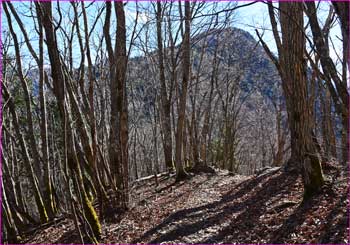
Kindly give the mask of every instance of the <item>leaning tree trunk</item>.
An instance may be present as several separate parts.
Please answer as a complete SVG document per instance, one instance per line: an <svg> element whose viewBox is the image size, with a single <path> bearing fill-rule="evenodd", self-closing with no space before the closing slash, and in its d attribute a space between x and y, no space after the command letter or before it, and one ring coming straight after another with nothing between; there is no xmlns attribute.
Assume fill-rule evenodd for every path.
<svg viewBox="0 0 350 245"><path fill-rule="evenodd" d="M43 195L47 213L50 219L54 218L55 212L55 208L54 208L52 191L51 182L49 171L48 148L47 144L46 113L46 107L45 103L43 83L44 83L43 52L43 31L42 26L39 20L38 24L39 40L39 57L35 52L32 46L25 28L22 21L16 11L13 5L9 1L7 4L19 27L24 37L25 42L32 56L36 62L39 68L39 89L40 111L41 118L40 127L40 131L42 142L42 157L43 171L36 170L40 173L40 178L41 186L43 190ZM27 86L22 74L21 67L21 61L19 57L17 63L19 72L24 90L28 90ZM35 145L33 149L34 156L34 160L39 163L38 158L39 154L37 149ZM31 134L31 145L34 141L35 144L35 138L33 133L33 129L30 130ZM29 115L28 120L31 129L32 128L33 124L31 117ZM27 106L27 110L31 111L30 102ZM28 92L25 92L25 97L29 97ZM4 6L5 12L7 12L7 8L8 7ZM12 29L12 23L9 24L10 29ZM15 42L15 46L19 46L17 42ZM19 55L19 48L17 47L18 51L16 51ZM35 164L38 166L39 168L39 164Z"/></svg>
<svg viewBox="0 0 350 245"><path fill-rule="evenodd" d="M71 123L72 123L72 117L69 105L66 101L66 87L70 85L68 74L63 72L63 66L58 49L56 37L52 21L52 13L50 1L45 3L36 3L39 11L38 14L39 18L45 30L46 40L51 68L53 83L53 91L58 103L62 120L62 130L66 135L67 163L72 175L73 181L77 182L76 185L76 193L80 193L82 198L81 199L84 214L92 230L94 238L98 239L101 235L101 224L94 208L86 193L83 181L82 172L75 148L75 142L76 140Z"/></svg>
<svg viewBox="0 0 350 245"><path fill-rule="evenodd" d="M7 233L7 241L10 243L14 243L12 244L18 243L18 239L20 239L19 235L18 234L18 230L13 219L11 210L8 203L7 198L6 192L4 188L3 179L1 182L1 186L3 191L2 196L3 200L2 201L2 213L3 224L6 229Z"/></svg>
<svg viewBox="0 0 350 245"><path fill-rule="evenodd" d="M342 124L343 128L342 135L342 156L344 164L347 162L347 151L349 147L348 135L349 131L348 125L349 111L349 93L347 89L347 65L349 62L349 53L348 51L349 47L348 43L349 31L348 22L349 24L349 4L345 2L343 3L338 3L334 1L333 4L340 19L343 38L343 77L341 78L338 74L336 65L331 58L329 54L328 37L321 28L318 21L316 7L314 2L305 2L305 11L308 17L315 47L320 57L320 61L323 73L326 77L325 81L332 97L337 114L342 118Z"/></svg>
<svg viewBox="0 0 350 245"><path fill-rule="evenodd" d="M9 97L11 99L10 103L10 108L16 130L17 136L21 138L21 144L22 152L27 162L28 170L28 174L30 174L32 183L35 188L35 195L38 208L40 214L40 218L43 223L48 221L47 209L43 201L42 196L37 178L37 175L41 172L39 163L41 163L34 133L34 127L33 123L31 103L31 99L28 88L28 85L26 81L22 70L22 66L20 48L16 32L13 28L10 15L7 7L6 3L3 3L4 10L9 24L9 29L14 43L18 77L21 82L22 87L24 95L24 99L26 108L26 113L29 126L28 129L28 136L30 144L33 148L32 152L33 160L36 164L31 163L30 157L25 141L24 136L20 132L18 119L15 110L15 105L8 90L4 86L5 97Z"/></svg>
<svg viewBox="0 0 350 245"><path fill-rule="evenodd" d="M38 182L36 174L35 174L31 158L30 157L26 142L23 135L20 130L20 125L18 117L15 109L15 105L12 97L9 93L7 87L2 83L2 91L4 99L7 101L12 118L13 123L16 135L19 141L19 145L24 159L27 172L29 176L29 179L32 185L36 204L40 215L40 220L43 224L48 221L47 211L46 211L41 192L40 191Z"/></svg>

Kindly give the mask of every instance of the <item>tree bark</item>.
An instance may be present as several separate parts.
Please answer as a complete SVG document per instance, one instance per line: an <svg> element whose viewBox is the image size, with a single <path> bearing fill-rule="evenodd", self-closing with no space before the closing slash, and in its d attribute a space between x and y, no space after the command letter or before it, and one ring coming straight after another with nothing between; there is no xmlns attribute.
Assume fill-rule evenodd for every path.
<svg viewBox="0 0 350 245"><path fill-rule="evenodd" d="M321 120L322 125L321 125L323 140L324 152L325 156L323 157L328 161L332 159L330 158L335 158L337 157L336 146L336 138L334 133L333 122L332 113L331 111L332 107L331 98L328 90L323 88L321 88L321 94L320 96L321 102L322 122Z"/></svg>
<svg viewBox="0 0 350 245"><path fill-rule="evenodd" d="M116 179L116 184L118 191L120 206L124 211L128 206L128 124L128 108L126 88L126 73L127 65L126 42L126 35L125 16L123 4L122 2L115 2L114 5L117 18L117 25L115 50L113 52L109 31L111 12L111 3L107 1L106 5L107 9L104 30L104 35L106 40L106 44L108 52L110 69L110 80L111 102L111 117L110 121L111 125L110 140L110 146L109 150L110 156L110 162L114 171L114 175Z"/></svg>
<svg viewBox="0 0 350 245"><path fill-rule="evenodd" d="M183 38L182 47L181 45L182 51L182 80L181 91L179 94L179 99L180 99L179 103L178 116L176 136L176 150L175 154L176 172L176 180L179 181L187 177L188 175L184 169L183 163L182 152L183 137L185 120L186 108L187 92L190 73L190 27L191 17L190 2L186 1L184 5L185 5L185 30Z"/></svg>
<svg viewBox="0 0 350 245"><path fill-rule="evenodd" d="M308 101L308 84L306 70L306 61L304 58L305 42L305 38L303 30L304 23L303 18L303 7L302 3L290 3L283 2L279 3L282 38L282 50L279 51L281 61L283 88L286 99L288 114L289 125L291 133L292 161L299 165L302 171L305 192L304 193L304 198L307 199L323 185L324 181L318 153L315 146L312 133L313 129L312 118Z"/></svg>
<svg viewBox="0 0 350 245"><path fill-rule="evenodd" d="M14 127L17 136L19 141L20 148L25 162L26 169L29 175L29 179L32 185L34 193L35 200L40 216L40 222L44 223L48 221L47 211L46 211L41 192L40 191L37 179L28 150L24 137L20 130L20 126L14 104L12 96L9 94L8 90L4 84L2 84L2 91L4 99L8 102L9 109L11 114Z"/></svg>
<svg viewBox="0 0 350 245"><path fill-rule="evenodd" d="M349 3L339 3L333 2L336 11L340 18L343 38L343 78L339 78L336 66L330 57L327 37L323 33L318 22L316 8L314 2L305 2L306 6L305 11L309 19L314 42L317 52L320 57L320 61L323 72L326 77L325 80L333 100L334 105L337 113L341 116L343 129L342 134L342 157L344 165L348 161L347 156L347 152L349 148L349 142L347 139L349 131L348 125L349 111L349 94L347 90L347 83L346 72L347 74L346 64L349 63L348 43L349 29L348 25L349 21Z"/></svg>
<svg viewBox="0 0 350 245"><path fill-rule="evenodd" d="M162 16L163 18L161 2L158 1L157 4L157 42L158 48L157 52L158 56L159 77L161 92L160 99L161 97L161 115L163 138L163 146L165 162L168 171L171 171L173 169L172 150L172 142L171 119L171 113L170 108L171 110L170 98L168 98L168 94L167 89L165 76L164 59L163 45L162 30Z"/></svg>
<svg viewBox="0 0 350 245"><path fill-rule="evenodd" d="M308 87L306 67L306 60L304 59L305 45L305 39L303 15L303 3L289 2L280 2L279 7L282 41L278 34L276 21L273 11L269 11L270 18L279 56L279 60L274 56L266 44L262 40L260 35L258 34L260 40L263 44L265 50L275 65L280 74L282 81L282 86L286 101L286 105L290 132L291 150L291 157L287 165L295 168L301 170L304 186L304 200L306 200L313 194L318 191L324 182L323 175L318 152L313 135L313 122L312 115L308 101ZM272 3L269 3L269 10L273 9Z"/></svg>
<svg viewBox="0 0 350 245"><path fill-rule="evenodd" d="M76 192L81 194L81 200L84 214L92 230L94 238L99 239L101 235L101 225L95 210L90 201L86 192L83 180L83 177L75 146L75 141L77 140L74 136L74 132L72 126L72 120L71 111L68 103L66 103L65 91L72 93L71 89L66 90L66 87L71 85L69 79L68 74L63 71L64 67L61 60L57 44L56 36L52 21L52 15L51 2L46 2L44 3L36 3L39 11L38 14L39 18L45 30L47 47L51 66L54 94L57 100L62 120L62 130L65 134L66 156L67 165L71 171L73 182L76 182ZM70 94L71 100L76 99ZM73 107L74 105L75 101L73 101Z"/></svg>

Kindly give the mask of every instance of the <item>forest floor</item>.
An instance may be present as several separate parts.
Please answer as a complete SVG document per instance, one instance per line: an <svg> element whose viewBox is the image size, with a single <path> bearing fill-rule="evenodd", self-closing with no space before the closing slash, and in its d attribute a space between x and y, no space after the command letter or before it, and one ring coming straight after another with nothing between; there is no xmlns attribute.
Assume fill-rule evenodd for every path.
<svg viewBox="0 0 350 245"><path fill-rule="evenodd" d="M301 179L299 175L285 173L280 169L273 168L258 175L248 176L232 175L224 171L218 171L214 174L201 174L175 184L173 178L161 177L157 188L153 179L135 183L132 188L131 196L133 201L130 209L119 218L118 222L102 221L103 233L100 243L221 243L339 243L344 244L349 243L348 205L349 207L348 194L349 190L345 170L334 182L331 175L326 175L327 179L326 184L319 193L306 203L302 203L303 188ZM72 220L64 219L48 227L37 230L26 238L25 243L81 243Z"/></svg>

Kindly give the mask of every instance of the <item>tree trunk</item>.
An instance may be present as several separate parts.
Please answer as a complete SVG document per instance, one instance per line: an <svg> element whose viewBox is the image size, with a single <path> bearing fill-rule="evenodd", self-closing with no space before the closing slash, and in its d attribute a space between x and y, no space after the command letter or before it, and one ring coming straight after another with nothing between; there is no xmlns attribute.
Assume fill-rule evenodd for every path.
<svg viewBox="0 0 350 245"><path fill-rule="evenodd" d="M76 140L71 123L72 123L71 111L68 103L66 102L65 89L67 85L71 85L67 74L63 72L63 65L60 57L55 33L52 21L52 15L51 2L47 2L45 3L36 3L39 10L38 16L45 30L47 47L51 66L54 94L58 102L61 117L63 122L62 125L62 130L65 134L66 150L66 158L67 164L71 172L73 180L74 182L76 179L76 192L81 194L82 198L81 199L84 215L92 230L94 238L99 239L101 235L101 225L98 217L86 193L83 181L83 177L79 162L75 148L75 142ZM72 92L69 88L67 92ZM74 99L73 95L70 99Z"/></svg>
<svg viewBox="0 0 350 245"><path fill-rule="evenodd" d="M4 99L8 102L9 109L12 116L12 119L16 134L18 138L21 151L24 159L27 172L29 175L29 179L32 185L34 193L35 200L40 216L40 220L43 224L48 221L47 211L46 211L41 192L40 191L36 175L33 168L32 163L24 137L20 130L20 127L12 96L9 93L7 89L3 83L2 86L2 91Z"/></svg>
<svg viewBox="0 0 350 245"><path fill-rule="evenodd" d="M43 28L41 22L39 22L39 63L40 61L39 70L40 74L39 75L39 86L40 108L40 113L41 117L40 130L42 142L42 150L44 169L43 167L44 177L44 189L43 194L46 205L49 218L52 220L56 212L55 210L53 197L52 190L51 180L50 165L49 157L48 138L47 131L46 104L44 84L44 79L48 79L45 74L44 67L44 55L43 46L44 42L43 35Z"/></svg>
<svg viewBox="0 0 350 245"><path fill-rule="evenodd" d="M165 162L168 171L171 171L173 169L172 152L172 140L171 123L170 98L168 98L168 94L166 84L164 62L163 46L162 29L162 9L161 2L157 1L157 32L158 56L159 76L161 88L161 123L163 135L163 146Z"/></svg>
<svg viewBox="0 0 350 245"><path fill-rule="evenodd" d="M349 94L347 90L347 80L346 76L347 72L347 63L349 63L349 53L348 51L349 47L348 43L349 29L348 25L349 21L349 3L340 3L333 2L336 12L340 17L343 40L343 78L338 77L338 72L336 66L330 56L327 36L323 35L323 31L320 27L318 21L316 7L314 2L305 2L306 7L305 11L308 16L315 46L317 51L320 56L320 61L323 72L326 78L325 81L332 97L337 114L342 118L343 129L342 134L342 158L345 165L347 161L347 151L349 148L349 142L347 138L349 131L348 125L349 111Z"/></svg>
<svg viewBox="0 0 350 245"><path fill-rule="evenodd" d="M276 106L276 121L277 141L277 151L275 155L274 162L273 166L281 166L283 162L283 158L285 143L285 133L283 132L282 125L282 110L281 106L282 106L280 102L278 102L278 103Z"/></svg>
<svg viewBox="0 0 350 245"><path fill-rule="evenodd" d="M104 30L104 34L109 57L110 69L110 80L111 102L111 117L110 121L111 125L110 131L110 146L109 150L110 158L110 163L116 179L116 184L118 191L120 206L123 210L127 209L128 203L128 120L128 115L126 85L127 53L126 55L126 37L125 14L122 2L115 2L114 5L117 18L117 28L115 40L116 40L115 50L113 51L111 40L109 32L111 12L111 3L107 1L106 5L107 9Z"/></svg>
<svg viewBox="0 0 350 245"><path fill-rule="evenodd" d="M279 50L281 65L283 88L287 105L289 125L291 133L292 160L295 164L299 164L302 171L305 192L304 193L304 198L307 199L322 186L324 182L319 157L313 139L312 133L313 129L312 118L308 101L308 85L306 67L306 61L304 58L305 42L305 38L303 30L304 23L303 18L303 7L302 3L291 3L279 2L282 39L282 50Z"/></svg>
<svg viewBox="0 0 350 245"><path fill-rule="evenodd" d="M187 177L188 175L184 169L183 163L182 152L183 137L185 120L187 93L190 71L190 27L191 17L190 2L186 1L184 5L185 5L185 30L182 45L182 70L183 74L182 81L181 91L179 94L179 100L180 98L178 113L178 118L176 136L176 150L175 154L176 172L176 180L179 181Z"/></svg>
<svg viewBox="0 0 350 245"><path fill-rule="evenodd" d="M334 132L333 124L333 120L331 110L332 106L331 102L331 98L328 90L326 89L321 88L321 95L320 93L321 105L322 119L321 121L322 125L321 125L324 150L325 158L325 160L330 160L330 158L335 158L337 157L336 146L336 140Z"/></svg>

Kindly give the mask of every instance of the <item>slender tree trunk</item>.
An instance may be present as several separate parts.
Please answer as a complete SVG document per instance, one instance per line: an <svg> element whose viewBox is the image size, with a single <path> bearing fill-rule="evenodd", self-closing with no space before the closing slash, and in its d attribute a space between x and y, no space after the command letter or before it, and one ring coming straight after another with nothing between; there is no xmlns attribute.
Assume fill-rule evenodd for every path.
<svg viewBox="0 0 350 245"><path fill-rule="evenodd" d="M348 75L348 67L350 62L349 41L350 28L349 25L349 6L350 8L349 2L346 1L342 2L332 1L335 11L339 17L340 21L343 40L343 47L342 76L342 80L343 84L347 84L348 80L347 73ZM348 153L350 149L349 142L349 111L347 111L347 115L343 115L342 118L343 129L342 134L342 161L345 166L348 162ZM347 93L347 103L345 103L349 109L349 93Z"/></svg>
<svg viewBox="0 0 350 245"><path fill-rule="evenodd" d="M38 22L39 28L39 63L40 61L39 70L39 89L40 111L41 119L40 128L42 143L42 151L44 167L43 169L44 177L44 198L46 205L49 218L52 220L56 212L54 206L54 202L52 192L51 178L50 167L49 155L48 140L47 130L46 105L45 93L44 84L44 79L49 79L45 76L44 65L44 57L43 44L44 44L42 23L40 21Z"/></svg>
<svg viewBox="0 0 350 245"><path fill-rule="evenodd" d="M206 166L207 164L207 147L210 141L211 140L207 140L208 135L210 130L210 125L209 125L211 117L211 108L213 99L214 85L214 79L216 78L217 74L217 47L216 47L214 55L213 66L213 70L211 75L210 86L209 99L205 111L204 121L201 134L200 156Z"/></svg>
<svg viewBox="0 0 350 245"><path fill-rule="evenodd" d="M19 143L25 163L26 169L29 175L29 178L32 185L36 204L40 215L40 219L42 223L48 222L48 218L41 192L40 191L36 175L33 168L32 163L24 137L20 130L19 120L16 112L12 96L9 93L7 89L3 83L2 85L2 91L4 99L8 102L9 109L12 116L13 125L17 136L19 140Z"/></svg>
<svg viewBox="0 0 350 245"><path fill-rule="evenodd" d="M161 88L161 96L160 94L161 102L161 123L163 134L163 146L165 162L168 171L171 171L173 169L172 152L172 142L171 119L171 114L170 107L171 109L170 99L168 95L165 76L164 59L163 47L162 28L162 16L163 18L161 2L157 1L157 38L158 50L157 48L158 56L159 76Z"/></svg>
<svg viewBox="0 0 350 245"><path fill-rule="evenodd" d="M331 98L328 90L325 90L321 88L322 89L320 95L321 101L322 121L321 130L322 128L323 141L325 160L330 160L331 157L336 158L337 155L336 150L336 143L334 131L333 127L333 123L331 109L332 107L331 102Z"/></svg>
<svg viewBox="0 0 350 245"><path fill-rule="evenodd" d="M190 73L190 27L191 17L190 2L186 1L184 5L185 5L185 30L182 45L182 69L183 75L182 80L181 93L179 93L180 102L179 103L178 118L176 136L176 150L175 154L176 172L176 180L179 181L186 178L187 174L184 169L183 163L182 150L183 138L185 119L186 108L187 92Z"/></svg>
<svg viewBox="0 0 350 245"><path fill-rule="evenodd" d="M13 28L11 18L6 3L3 3L4 10L8 21L9 27L10 32L14 42L17 70L18 76L22 86L23 91L26 110L26 114L28 123L28 135L29 141L31 146L33 159L35 164L32 165L35 172L36 176L42 177L42 172L40 167L41 163L41 158L38 150L36 141L34 133L34 128L32 114L31 97L29 93L28 86L23 73L22 69L22 65L20 49L17 36ZM42 221L47 221L47 216L47 211L45 205L41 208L43 208L42 213L45 216L42 216ZM41 177L41 183L45 182ZM39 187L40 189L40 184Z"/></svg>
<svg viewBox="0 0 350 245"><path fill-rule="evenodd" d="M4 187L3 180L1 183L3 192L2 197L3 198L2 203L2 210L3 214L2 218L4 227L6 228L7 234L7 241L10 243L14 243L12 244L18 243L19 238L21 238L18 235L18 231L14 221L13 218L9 205Z"/></svg>
<svg viewBox="0 0 350 245"><path fill-rule="evenodd" d="M349 33L349 3L345 2L340 2L338 3L334 1L333 3L336 12L340 18L343 38L343 74L342 78L338 76L338 72L335 64L330 57L327 35L325 36L318 22L316 7L314 2L305 2L305 11L308 16L315 46L317 51L320 56L320 61L323 72L326 78L325 81L332 97L337 114L342 118L342 124L343 128L342 135L342 155L343 163L346 164L347 160L347 152L349 148L349 142L347 138L349 133L348 122L349 114L349 93L347 89L347 66L345 65L349 63L349 53L348 51L349 47L348 43Z"/></svg>
<svg viewBox="0 0 350 245"><path fill-rule="evenodd" d="M123 4L122 2L115 2L114 5L117 18L117 25L115 50L113 52L112 44L109 32L111 12L111 2L106 2L106 16L104 28L104 34L109 58L110 68L110 80L111 102L111 112L110 145L110 149L109 149L112 171L116 178L116 185L118 189L118 193L121 209L127 209L128 203L128 120L128 115L126 85L127 53L126 55L126 35L125 16Z"/></svg>
<svg viewBox="0 0 350 245"><path fill-rule="evenodd" d="M75 148L75 140L73 129L71 124L72 120L71 111L69 105L66 101L65 91L72 93L71 89L66 90L67 85L71 86L68 75L63 72L63 65L59 54L56 37L52 21L52 15L51 2L46 2L44 3L36 3L39 11L38 14L39 18L45 30L46 37L46 41L48 48L48 52L51 65L51 69L53 81L53 87L54 93L58 102L61 117L63 122L62 125L62 130L65 135L67 163L72 175L74 181L76 181L76 192L81 194L82 198L81 199L84 215L92 230L94 239L99 239L101 235L101 225L95 210L90 201L84 187L82 171L81 170L80 165ZM74 96L70 93L70 98L74 100ZM74 104L77 101L73 101Z"/></svg>
<svg viewBox="0 0 350 245"><path fill-rule="evenodd" d="M121 156L122 192L122 202L123 208L127 208L128 204L128 141L128 105L126 89L126 68L127 64L126 45L126 35L125 16L123 4L122 2L115 2L116 14L117 18L116 49L116 58L117 56L116 65L116 74L118 90L118 95L117 104L119 108L120 120L119 126L120 136Z"/></svg>
<svg viewBox="0 0 350 245"><path fill-rule="evenodd" d="M276 122L277 140L277 151L274 160L274 166L281 166L283 162L283 156L285 144L285 135L282 128L282 113L281 104L280 102L277 106L276 104Z"/></svg>

